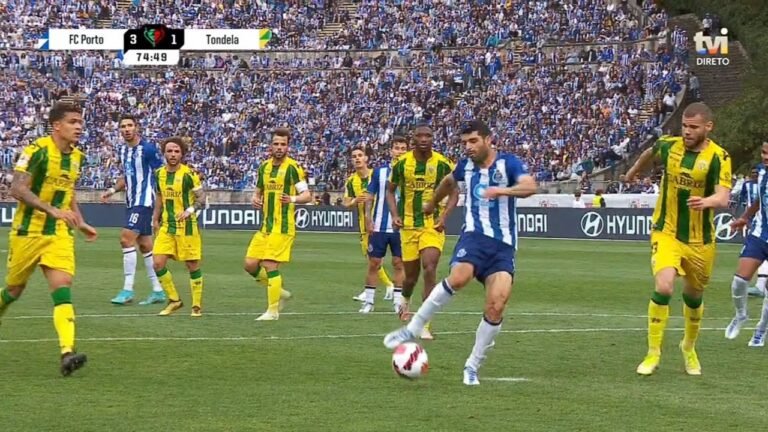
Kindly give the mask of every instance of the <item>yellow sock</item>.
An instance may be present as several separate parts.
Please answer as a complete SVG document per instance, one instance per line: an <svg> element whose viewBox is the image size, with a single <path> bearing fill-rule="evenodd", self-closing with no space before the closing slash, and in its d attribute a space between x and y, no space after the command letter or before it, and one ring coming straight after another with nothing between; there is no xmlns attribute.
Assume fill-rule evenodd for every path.
<svg viewBox="0 0 768 432"><path fill-rule="evenodd" d="M653 354L660 355L664 332L669 316L669 301L670 297L654 292L652 298L649 302L648 309L648 352Z"/></svg>
<svg viewBox="0 0 768 432"><path fill-rule="evenodd" d="M180 299L173 280L172 275L167 269L168 268L164 268L156 272L156 274L161 285L169 300L172 301L179 301Z"/></svg>
<svg viewBox="0 0 768 432"><path fill-rule="evenodd" d="M60 348L62 354L74 352L75 348L75 314L74 309L71 303L71 292L69 287L62 287L55 290L51 295L54 303L53 318L55 328L58 335Z"/></svg>
<svg viewBox="0 0 768 432"><path fill-rule="evenodd" d="M695 299L687 296L683 293L684 305L684 317L685 325L683 343L683 349L687 351L691 350L695 348L695 344L699 334L704 308L703 303L701 298Z"/></svg>
<svg viewBox="0 0 768 432"><path fill-rule="evenodd" d="M190 273L190 285L192 297L192 306L202 307L203 280L201 268Z"/></svg>
<svg viewBox="0 0 768 432"><path fill-rule="evenodd" d="M385 287L389 287L393 285L393 284L383 266L379 268L378 272L378 276L380 281Z"/></svg>
<svg viewBox="0 0 768 432"><path fill-rule="evenodd" d="M278 312L280 296L282 291L282 278L279 270L275 270L267 273L268 280L267 287L268 306L268 310L276 313Z"/></svg>

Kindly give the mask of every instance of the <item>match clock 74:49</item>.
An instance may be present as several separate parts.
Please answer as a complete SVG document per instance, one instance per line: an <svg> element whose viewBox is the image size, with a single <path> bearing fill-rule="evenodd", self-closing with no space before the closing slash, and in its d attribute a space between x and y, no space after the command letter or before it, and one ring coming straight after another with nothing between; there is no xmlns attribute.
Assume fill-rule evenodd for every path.
<svg viewBox="0 0 768 432"><path fill-rule="evenodd" d="M178 65L180 57L178 50L131 50L124 53L123 61L125 65L132 66L153 66L174 65Z"/></svg>

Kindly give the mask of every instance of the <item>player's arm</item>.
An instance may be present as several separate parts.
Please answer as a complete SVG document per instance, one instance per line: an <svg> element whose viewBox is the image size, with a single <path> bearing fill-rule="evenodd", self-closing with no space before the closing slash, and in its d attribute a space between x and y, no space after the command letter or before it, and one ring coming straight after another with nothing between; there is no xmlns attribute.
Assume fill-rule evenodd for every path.
<svg viewBox="0 0 768 432"><path fill-rule="evenodd" d="M485 192L486 199L493 199L504 196L519 198L526 198L532 196L537 192L538 186L536 181L528 172L527 166L514 156L506 158L506 168L509 176L508 183L509 187L489 187Z"/></svg>
<svg viewBox="0 0 768 432"><path fill-rule="evenodd" d="M185 174L184 180L191 190L192 198L192 204L179 215L177 219L180 221L186 220L198 211L204 209L206 194L198 175L195 173Z"/></svg>
<svg viewBox="0 0 768 432"><path fill-rule="evenodd" d="M364 218L366 226L367 232L373 232L373 199L369 199L364 202ZM370 180L367 188L367 192L370 197L374 197L379 191L379 170L375 170Z"/></svg>
<svg viewBox="0 0 768 432"><path fill-rule="evenodd" d="M153 209L153 214L152 219L153 229L157 232L160 227L161 219L164 208L163 200L161 195L159 192L155 194L155 199Z"/></svg>
<svg viewBox="0 0 768 432"><path fill-rule="evenodd" d="M353 179L349 178L345 185L345 193L344 198L342 203L344 207L349 208L354 207L357 203L357 198L354 189Z"/></svg>
<svg viewBox="0 0 768 432"><path fill-rule="evenodd" d="M126 182L125 184L125 179L124 175L120 175L117 180L114 186L110 188L102 194L101 199L102 203L107 202L108 199L117 192L125 190Z"/></svg>
<svg viewBox="0 0 768 432"><path fill-rule="evenodd" d="M263 206L263 193L264 185L263 181L264 171L264 166L263 162L258 171L256 186L253 193L251 202L253 207L260 210Z"/></svg>
<svg viewBox="0 0 768 432"><path fill-rule="evenodd" d="M95 228L86 223L83 216L78 204L75 191L73 189L72 193L72 197L70 205L70 209L76 217L78 222L77 227L80 231L85 237L86 241L91 242L97 240L97 232Z"/></svg>
<svg viewBox="0 0 768 432"><path fill-rule="evenodd" d="M760 200L755 200L745 212L738 218L731 223L731 227L734 229L740 229L748 225L753 218L760 208Z"/></svg>
<svg viewBox="0 0 768 432"><path fill-rule="evenodd" d="M402 227L403 225L402 221L398 212L397 199L395 194L399 187L401 190L401 199L404 199L404 191L401 189L404 184L404 163L402 159L393 166L393 167L386 186L385 196L389 209L392 218L392 222L395 227Z"/></svg>
<svg viewBox="0 0 768 432"><path fill-rule="evenodd" d="M731 159L727 152L723 152L723 154L718 156L715 160L719 163L714 163L708 168L716 172L707 174L708 178L711 174L718 182L714 187L715 193L709 196L703 197L693 196L688 199L688 206L695 210L703 210L709 208L724 208L728 207L732 183Z"/></svg>
<svg viewBox="0 0 768 432"><path fill-rule="evenodd" d="M312 196L307 184L304 170L297 166L292 168L296 171L297 180L294 186L298 195L290 196L284 193L280 201L284 204L292 203L297 204L307 204L312 202Z"/></svg>
<svg viewBox="0 0 768 432"><path fill-rule="evenodd" d="M657 141L655 145L642 152L631 168L627 171L624 177L626 181L633 181L639 173L645 171L658 155L660 150L660 146L666 145Z"/></svg>

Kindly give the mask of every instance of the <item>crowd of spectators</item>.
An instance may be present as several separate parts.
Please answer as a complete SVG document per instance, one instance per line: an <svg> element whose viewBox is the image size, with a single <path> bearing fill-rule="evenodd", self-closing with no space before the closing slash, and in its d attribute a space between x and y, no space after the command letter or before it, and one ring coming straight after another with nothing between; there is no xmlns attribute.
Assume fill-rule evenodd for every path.
<svg viewBox="0 0 768 432"><path fill-rule="evenodd" d="M486 40L517 35L531 41L633 40L666 31L666 14L648 7L644 28L624 5L608 6L601 0L510 2L511 7L488 1L473 2L471 9L463 0L362 1L363 19L345 28L367 47L398 46L399 50L372 56L337 52L280 60L264 53L216 54L184 58L181 67L161 70L125 69L115 53L0 51L0 145L0 165L7 170L21 147L45 132L46 115L52 101L65 96L83 96L87 128L80 142L88 156L81 187L109 188L117 174L113 151L119 140L116 120L125 111L139 115L146 137L155 140L174 134L190 136L195 144L190 158L210 188L248 188L255 182L254 172L266 154L270 128L290 124L295 132L293 155L306 169L314 184L338 190L348 170L346 153L349 146L365 144L374 152L372 164L382 163L388 138L426 120L434 127L437 149L454 158L461 154L454 134L462 120L475 117L486 119L495 129L497 148L522 155L540 181L573 179L623 158L656 130L665 116L664 96L677 93L688 78L681 45L662 45L654 52L637 45L579 46L549 50L541 43L528 47L522 59ZM165 23L190 27L242 27L244 22L263 23L284 32L277 39L291 47L336 46L339 34L328 40L312 36L329 15L323 12L335 2L205 1L188 0L140 2L131 10L121 13L112 1L82 3L42 0L8 0L5 10L0 9L0 27L16 17L14 10L73 13L72 20L98 19L107 10L118 28L133 25L137 16L174 11ZM491 25L472 29L473 36L452 41L444 25L482 23L495 18L509 26L493 34ZM437 24L429 7L472 11L473 16L456 16ZM424 41L425 46L484 45L481 49L419 51L406 41ZM389 21L389 9L419 11L411 18ZM656 114L642 120L641 110L651 104ZM358 29L386 29L385 34L358 33ZM546 24L537 29L531 16ZM328 46L317 41L337 40ZM432 41L435 28L441 35ZM2 33L1 41L13 41ZM516 59L526 67L514 67Z"/></svg>

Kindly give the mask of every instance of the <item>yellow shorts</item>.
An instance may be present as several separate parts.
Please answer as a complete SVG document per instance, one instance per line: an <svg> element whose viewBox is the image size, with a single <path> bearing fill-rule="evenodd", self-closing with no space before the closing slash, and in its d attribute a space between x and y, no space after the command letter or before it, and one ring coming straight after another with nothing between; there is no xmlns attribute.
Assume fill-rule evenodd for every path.
<svg viewBox="0 0 768 432"><path fill-rule="evenodd" d="M669 234L654 231L651 236L652 252L651 262L654 276L664 268L675 268L678 274L686 279L691 287L702 290L707 286L713 269L716 252L715 243L696 245L685 244Z"/></svg>
<svg viewBox="0 0 768 432"><path fill-rule="evenodd" d="M362 251L364 257L367 258L368 256L368 246L369 242L368 241L369 237L368 233L361 233L360 238L361 251Z"/></svg>
<svg viewBox="0 0 768 432"><path fill-rule="evenodd" d="M154 241L153 255L167 255L178 261L195 261L202 259L201 235L173 235L161 230Z"/></svg>
<svg viewBox="0 0 768 432"><path fill-rule="evenodd" d="M407 262L419 260L421 251L428 248L435 248L442 252L445 241L445 232L439 232L432 228L425 228L421 229L401 229L402 255L402 260Z"/></svg>
<svg viewBox="0 0 768 432"><path fill-rule="evenodd" d="M295 237L294 235L290 235L279 233L264 233L259 230L252 238L246 254L246 258L251 258L261 260L268 260L282 263L289 262L291 257L292 247Z"/></svg>
<svg viewBox="0 0 768 432"><path fill-rule="evenodd" d="M7 286L14 286L25 285L38 265L61 271L74 276L75 270L74 237L68 235L40 236L29 237L11 234L9 241L6 282Z"/></svg>

